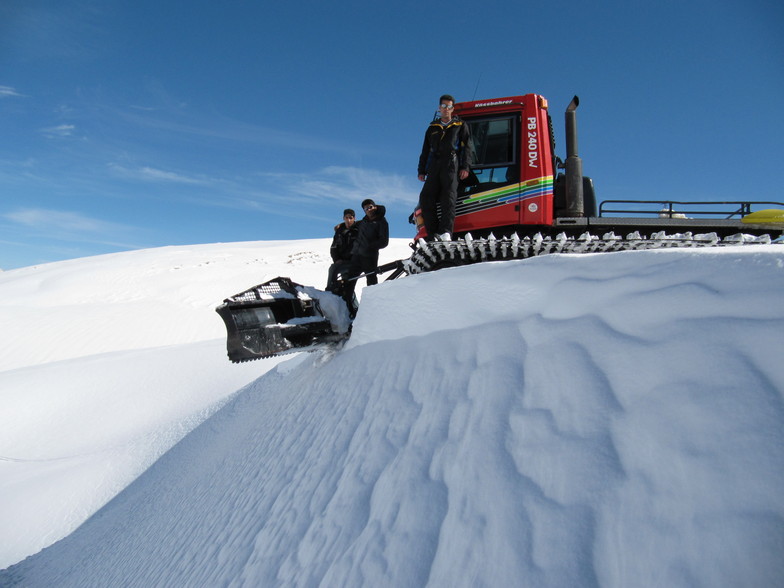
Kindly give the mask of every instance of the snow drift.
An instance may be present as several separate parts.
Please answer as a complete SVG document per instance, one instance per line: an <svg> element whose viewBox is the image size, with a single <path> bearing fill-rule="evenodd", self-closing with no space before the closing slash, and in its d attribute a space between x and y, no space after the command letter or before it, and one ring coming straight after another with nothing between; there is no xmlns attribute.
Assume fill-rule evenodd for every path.
<svg viewBox="0 0 784 588"><path fill-rule="evenodd" d="M784 318L784 251L777 245L740 248L563 255L445 270L366 288L351 338L342 350L293 356L234 394L216 393L210 415L72 534L45 550L0 573L0 582L28 586L136 585L549 586L724 586L781 584L784 574L784 376L779 345ZM17 396L10 401L1 397L23 419L33 419L44 409ZM69 431L66 443L100 448L103 433ZM156 353L123 353L116 363L145 370ZM4 478L22 492L27 479L3 462ZM96 397L80 403L98 414L106 414ZM167 422L188 429L173 409ZM161 426L131 419L132 428ZM198 378L180 374L190 387ZM55 381L40 373L41 385Z"/></svg>

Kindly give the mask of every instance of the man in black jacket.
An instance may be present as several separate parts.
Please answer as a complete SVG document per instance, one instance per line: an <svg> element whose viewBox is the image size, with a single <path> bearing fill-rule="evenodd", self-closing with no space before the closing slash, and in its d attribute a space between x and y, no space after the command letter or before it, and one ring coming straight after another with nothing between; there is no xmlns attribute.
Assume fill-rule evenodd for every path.
<svg viewBox="0 0 784 588"><path fill-rule="evenodd" d="M385 207L381 205L376 205L372 199L365 199L362 203L362 208L365 213L365 217L356 223L358 230L352 253L349 276L344 295L351 317L355 316L357 308L354 304L354 292L358 276L365 272L368 286L378 284L378 278L376 272L378 266L379 250L386 247L389 241L389 230L388 223L385 217Z"/></svg>
<svg viewBox="0 0 784 588"><path fill-rule="evenodd" d="M454 98L448 94L440 97L439 116L429 126L425 134L424 142L418 165L418 178L425 183L421 192L419 202L426 229L429 237L444 240L450 240L454 222L457 196L458 180L465 180L469 175L473 154L469 126L457 116L453 116ZM439 217L436 207L438 203L441 208Z"/></svg>
<svg viewBox="0 0 784 588"><path fill-rule="evenodd" d="M340 285L336 278L340 275L345 279L348 275L351 263L353 248L358 232L358 228L355 222L355 214L353 209L345 209L343 212L343 222L335 226L335 231L332 243L330 248L330 252L333 262L329 268L327 285L326 290L332 292L336 292Z"/></svg>

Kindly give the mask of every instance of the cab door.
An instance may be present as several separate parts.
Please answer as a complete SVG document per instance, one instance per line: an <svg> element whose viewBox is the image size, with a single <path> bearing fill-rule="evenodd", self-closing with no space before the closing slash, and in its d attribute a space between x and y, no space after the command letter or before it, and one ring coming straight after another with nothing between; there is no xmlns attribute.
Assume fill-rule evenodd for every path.
<svg viewBox="0 0 784 588"><path fill-rule="evenodd" d="M517 202L520 183L520 160L519 153L521 122L520 113L507 113L468 120L473 144L474 159L469 177L459 184L454 232L468 232L500 226L519 224L521 219L519 206Z"/></svg>

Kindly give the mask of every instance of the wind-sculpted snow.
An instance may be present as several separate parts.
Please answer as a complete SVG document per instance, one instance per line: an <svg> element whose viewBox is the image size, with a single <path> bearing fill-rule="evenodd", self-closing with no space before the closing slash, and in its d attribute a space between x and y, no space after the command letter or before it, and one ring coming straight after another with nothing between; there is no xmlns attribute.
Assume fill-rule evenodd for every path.
<svg viewBox="0 0 784 588"><path fill-rule="evenodd" d="M483 264L473 267L468 276L457 267L392 283L365 301L363 311L357 318L349 347L372 341L429 333L434 326L458 329L494 321L515 320L534 312L551 319L567 319L588 315L599 315L621 332L633 325L644 331L648 324L669 326L670 322L687 318L725 316L737 313L756 318L779 318L784 302L770 299L771 291L750 287L760 274L769 272L780 277L784 270L780 256L761 253L780 251L780 245L739 253L737 249L626 252L579 256L550 255L526 260L503 263L503 278L497 279L500 264ZM404 297L413 299L405 315L394 321L377 321L372 318L386 313ZM635 318L635 322L628 321L630 312Z"/></svg>
<svg viewBox="0 0 784 588"><path fill-rule="evenodd" d="M784 323L784 252L773 246L753 250L636 252L590 256L560 256L445 270L366 288L351 339L341 351L295 356L253 382L169 451L117 497L66 539L0 574L0 582L28 586L598 586L775 586L784 578L784 378L779 342Z"/></svg>

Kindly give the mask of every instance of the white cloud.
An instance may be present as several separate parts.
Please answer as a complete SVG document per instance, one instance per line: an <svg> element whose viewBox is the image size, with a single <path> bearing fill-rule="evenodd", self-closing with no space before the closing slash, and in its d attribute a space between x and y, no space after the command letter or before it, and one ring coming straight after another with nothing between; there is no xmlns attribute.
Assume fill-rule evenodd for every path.
<svg viewBox="0 0 784 588"><path fill-rule="evenodd" d="M41 129L40 132L46 136L51 138L60 137L67 137L72 135L75 129L75 125L67 124L64 124L53 127L49 127Z"/></svg>
<svg viewBox="0 0 784 588"><path fill-rule="evenodd" d="M18 234L16 240L25 243L25 256L41 256L45 259L62 259L96 254L97 251L103 251L108 247L114 250L136 249L140 247L135 238L143 229L129 225L107 221L85 215L79 212L37 208L24 208L0 215L4 222L4 234Z"/></svg>
<svg viewBox="0 0 784 588"><path fill-rule="evenodd" d="M331 166L307 175L295 175L265 176L281 184L288 200L305 199L311 201L324 199L341 203L359 201L371 197L378 202L387 204L398 203L413 205L417 202L420 188L414 180L397 174L390 174L371 169L339 166Z"/></svg>
<svg viewBox="0 0 784 588"><path fill-rule="evenodd" d="M131 169L117 164L110 164L109 167L116 173L126 178L145 181L177 183L195 185L206 184L210 182L207 179L190 176L146 166Z"/></svg>
<svg viewBox="0 0 784 588"><path fill-rule="evenodd" d="M204 183L203 180L175 173L148 167L144 167L139 170L140 177L154 181L162 181L192 184L199 184Z"/></svg>
<svg viewBox="0 0 784 588"><path fill-rule="evenodd" d="M9 86L0 85L0 98L13 97L23 97L23 95L19 93L13 88Z"/></svg>
<svg viewBox="0 0 784 588"><path fill-rule="evenodd" d="M74 212L35 208L21 209L3 215L3 217L15 223L31 228L43 231L62 231L70 233L107 233L115 230L119 225L93 218Z"/></svg>

